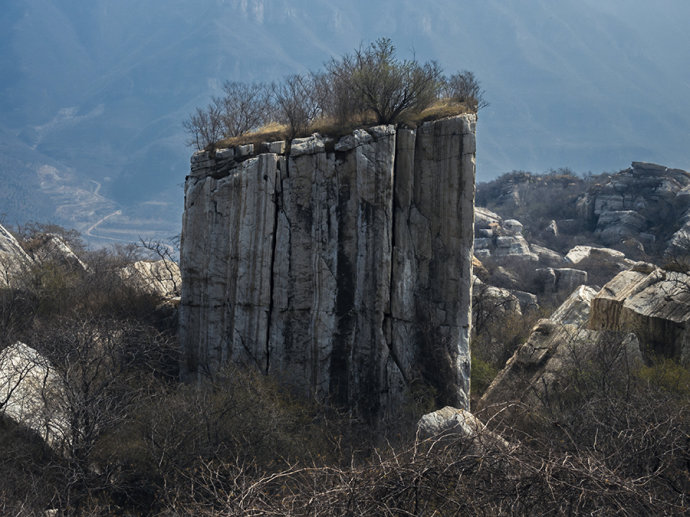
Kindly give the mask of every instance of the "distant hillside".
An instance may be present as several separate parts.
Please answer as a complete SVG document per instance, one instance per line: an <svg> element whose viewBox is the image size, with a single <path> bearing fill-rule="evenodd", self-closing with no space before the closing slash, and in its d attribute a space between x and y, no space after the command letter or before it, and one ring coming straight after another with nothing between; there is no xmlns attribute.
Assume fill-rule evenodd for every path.
<svg viewBox="0 0 690 517"><path fill-rule="evenodd" d="M490 106L481 112L478 133L478 178L487 180L513 168L540 171L566 165L578 171L614 170L634 158L688 168L690 161L686 138L690 120L690 106L686 101L690 79L690 34L686 29L690 3L678 0L654 4L638 0L605 2L581 1L516 3L437 0L422 4L408 0L339 3L248 0L152 0L146 1L6 0L0 20L0 176L12 200L0 208L11 222L37 217L88 230L102 240L131 239L144 232L167 235L179 231L182 197L181 183L188 170L190 149L185 147L181 121L197 106L205 104L225 80L273 80L289 73L318 68L324 61L383 35L391 37L402 51L414 52L419 60L437 59L446 71L473 69L486 91ZM55 167L59 183L43 186L38 173L45 166Z"/></svg>

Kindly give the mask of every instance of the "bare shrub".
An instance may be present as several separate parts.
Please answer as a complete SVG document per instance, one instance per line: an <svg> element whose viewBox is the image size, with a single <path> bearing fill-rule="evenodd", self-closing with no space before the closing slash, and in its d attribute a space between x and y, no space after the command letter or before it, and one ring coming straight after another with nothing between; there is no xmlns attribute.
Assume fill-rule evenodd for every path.
<svg viewBox="0 0 690 517"><path fill-rule="evenodd" d="M490 104L484 98L485 93L473 72L466 70L448 77L445 82L446 95L453 99L464 103L475 111L486 107Z"/></svg>
<svg viewBox="0 0 690 517"><path fill-rule="evenodd" d="M339 60L329 62L328 69L340 87L339 94L335 101L335 113L344 113L348 110L372 111L378 124L388 124L397 122L408 112L423 110L438 98L441 81L441 70L437 63L431 62L421 65L415 60L401 60L396 57L396 49L389 38L380 38L365 48L361 48L350 55L346 55Z"/></svg>
<svg viewBox="0 0 690 517"><path fill-rule="evenodd" d="M315 96L314 78L310 75L292 75L285 78L282 82L273 84L272 91L278 121L287 125L289 129L289 139L304 133L320 113L320 107Z"/></svg>
<svg viewBox="0 0 690 517"><path fill-rule="evenodd" d="M270 89L266 84L262 83L245 84L247 83L226 81L223 86L224 96L217 101L218 105L222 106L221 118L225 137L235 137L257 129L268 122L271 114Z"/></svg>
<svg viewBox="0 0 690 517"><path fill-rule="evenodd" d="M199 150L210 148L210 146L221 139L224 135L223 109L216 98L213 103L209 104L205 109L197 107L194 113L187 119L183 122L183 126L189 137L187 144L194 147Z"/></svg>

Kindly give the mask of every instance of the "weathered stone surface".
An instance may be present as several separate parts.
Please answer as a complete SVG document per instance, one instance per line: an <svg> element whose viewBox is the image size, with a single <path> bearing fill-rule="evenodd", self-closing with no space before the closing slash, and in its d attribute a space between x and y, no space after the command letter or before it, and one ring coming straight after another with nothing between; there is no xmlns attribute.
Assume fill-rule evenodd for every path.
<svg viewBox="0 0 690 517"><path fill-rule="evenodd" d="M596 228L595 233L604 244L611 245L632 238L639 239L643 246L652 243L645 238L641 238L640 234L661 234L663 240L671 239L670 252L675 252L672 235L674 231L683 231L676 223L682 222L683 214L690 213L690 189L690 174L684 171L649 163L633 162L631 167L614 175L604 185L596 185L578 200L578 211L582 219L586 221L588 226ZM677 243L682 239L678 236Z"/></svg>
<svg viewBox="0 0 690 517"><path fill-rule="evenodd" d="M206 174L193 171L186 183L181 258L183 284L180 312L180 338L186 357L182 370L191 378L230 361L254 365L263 372L274 374L305 393L353 408L369 419L382 419L400 409L409 383L421 377L436 387L444 403L467 408L469 385L469 345L472 263L475 116L465 115L426 123L413 130L382 126L341 139L332 153L318 135L293 141L287 156L266 153L224 166L209 160Z"/></svg>
<svg viewBox="0 0 690 517"><path fill-rule="evenodd" d="M44 263L53 262L72 269L86 271L88 267L74 252L61 236L51 233L46 233L35 238L40 241L32 246L31 253L33 260L37 263Z"/></svg>
<svg viewBox="0 0 690 517"><path fill-rule="evenodd" d="M488 229L500 226L502 220L499 215L491 211L486 208L477 206L475 209L475 221L476 229Z"/></svg>
<svg viewBox="0 0 690 517"><path fill-rule="evenodd" d="M585 267L599 267L603 265L614 265L621 269L626 269L632 266L633 262L625 257L623 252L607 248L580 245L576 246L569 250L565 257L566 261L574 265Z"/></svg>
<svg viewBox="0 0 690 517"><path fill-rule="evenodd" d="M498 215L485 208L477 207L475 211L476 234L474 246L476 255L481 258L494 257L498 259L509 257L518 257L533 261L538 259L537 255L530 250L530 246L522 235L523 224L514 219L502 220Z"/></svg>
<svg viewBox="0 0 690 517"><path fill-rule="evenodd" d="M583 326L587 324L589 319L591 302L598 292L593 288L582 285L573 291L570 295L549 318L552 322L563 324L570 324L579 326Z"/></svg>
<svg viewBox="0 0 690 517"><path fill-rule="evenodd" d="M69 437L69 424L62 409L63 384L48 360L34 349L23 343L18 342L0 352L0 410L3 415L34 431L51 446L59 449Z"/></svg>
<svg viewBox="0 0 690 517"><path fill-rule="evenodd" d="M30 257L25 252L13 235L0 225L0 288L12 287L16 283L17 277L32 261Z"/></svg>
<svg viewBox="0 0 690 517"><path fill-rule="evenodd" d="M570 292L580 285L587 283L588 275L586 271L570 268L552 268L540 268L536 269L536 280L538 283L540 291L547 293L566 292Z"/></svg>
<svg viewBox="0 0 690 517"><path fill-rule="evenodd" d="M616 368L626 366L632 368L639 364L642 360L639 343L634 334L623 335L586 329L576 324L564 324L548 319L539 321L532 331L526 343L520 346L491 384L478 403L478 408L485 408L494 404L508 404L518 402L529 407L536 407L547 403L555 389L566 390L572 379L566 372L576 368L586 367L587 363L596 360L598 351L605 349L610 352L612 364L617 364Z"/></svg>
<svg viewBox="0 0 690 517"><path fill-rule="evenodd" d="M120 274L123 279L131 283L144 292L152 293L165 298L172 298L180 295L181 281L180 271L178 264L170 260L144 260L134 262L121 270Z"/></svg>
<svg viewBox="0 0 690 517"><path fill-rule="evenodd" d="M479 282L475 282L472 293L473 297L472 306L473 328L478 332L486 330L487 328L504 324L505 320L522 316L522 308L519 300L510 290L493 286Z"/></svg>
<svg viewBox="0 0 690 517"><path fill-rule="evenodd" d="M641 262L634 269L620 273L604 286L593 300L589 326L593 329L635 333L642 344L645 353L670 357L686 361L690 360L690 275L682 273L658 269L650 270Z"/></svg>
<svg viewBox="0 0 690 517"><path fill-rule="evenodd" d="M539 262L549 266L554 266L562 264L564 261L564 257L557 252L548 248L533 244L531 244L530 247L531 251L537 255Z"/></svg>
<svg viewBox="0 0 690 517"><path fill-rule="evenodd" d="M524 227L522 223L515 219L508 219L503 222L502 228L507 235L521 235Z"/></svg>
<svg viewBox="0 0 690 517"><path fill-rule="evenodd" d="M463 439L470 440L474 446L481 448L488 446L508 447L508 442L496 433L489 431L483 423L474 415L466 410L447 406L436 411L423 415L417 425L418 437L422 439L444 437L457 437Z"/></svg>

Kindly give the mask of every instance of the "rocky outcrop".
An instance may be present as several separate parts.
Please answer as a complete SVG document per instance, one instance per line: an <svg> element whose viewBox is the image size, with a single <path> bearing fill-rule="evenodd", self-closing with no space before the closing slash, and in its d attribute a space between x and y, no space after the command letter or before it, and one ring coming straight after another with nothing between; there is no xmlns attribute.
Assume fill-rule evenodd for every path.
<svg viewBox="0 0 690 517"><path fill-rule="evenodd" d="M123 268L120 272L120 276L124 281L145 292L153 294L165 298L172 298L180 296L181 280L179 265L171 260L162 260L143 260L134 262Z"/></svg>
<svg viewBox="0 0 690 517"><path fill-rule="evenodd" d="M18 342L0 352L0 413L35 432L48 444L58 450L69 436L69 424L62 409L63 387L61 380L48 360L36 350L21 342Z"/></svg>
<svg viewBox="0 0 690 517"><path fill-rule="evenodd" d="M543 293L555 293L562 292L566 293L571 292L577 287L588 282L588 273L582 270L571 268L550 268L538 268L535 270L536 276L535 280L538 290Z"/></svg>
<svg viewBox="0 0 690 517"><path fill-rule="evenodd" d="M688 172L655 164L640 162L633 162L631 167L610 177L609 181L600 185L596 185L578 200L578 209L581 217L587 220L603 244L611 245L632 239L645 246L651 245L659 234L663 240L669 238L681 245L686 222L690 217L685 217L690 211L690 197L687 192L690 185L690 176ZM678 236L672 235L675 230ZM684 248L688 248L686 240Z"/></svg>
<svg viewBox="0 0 690 517"><path fill-rule="evenodd" d="M491 257L495 258L516 257L532 260L538 260L537 255L530 250L530 246L522 235L523 227L522 223L514 219L503 220L500 216L485 208L477 207L476 212L475 228L476 232L474 246L476 256L481 259Z"/></svg>
<svg viewBox="0 0 690 517"><path fill-rule="evenodd" d="M26 253L13 235L0 225L0 288L5 288L13 286L17 277L26 267L32 263L31 259Z"/></svg>
<svg viewBox="0 0 690 517"><path fill-rule="evenodd" d="M527 341L521 345L492 382L478 403L478 408L485 408L494 404L502 405L507 403L518 402L529 407L536 407L542 404L548 404L548 398L555 388L563 390L572 379L568 372L585 366L591 361L598 361L602 350L605 350L612 365L633 365L642 360L639 343L634 334L614 333L587 329L586 325L590 314L590 304L596 293L593 289L583 286L573 292L569 298L559 307L549 319L540 320L532 330Z"/></svg>
<svg viewBox="0 0 690 517"><path fill-rule="evenodd" d="M620 273L604 286L593 300L589 325L593 329L636 333L647 356L666 356L690 362L690 275L681 272L667 271L642 263L629 270Z"/></svg>
<svg viewBox="0 0 690 517"><path fill-rule="evenodd" d="M604 267L609 268L611 267L618 270L624 270L632 267L634 261L626 258L623 252L607 248L579 245L569 250L564 259L573 265L584 268L600 268Z"/></svg>
<svg viewBox="0 0 690 517"><path fill-rule="evenodd" d="M425 123L414 130L382 126L357 131L335 142L317 135L292 141L290 146L279 143L195 155L186 185L181 254L182 296L180 311L180 337L185 356L183 371L191 378L219 368L227 361L248 364L280 378L302 392L346 406L371 419L383 419L403 403L408 385L421 379L436 387L440 403L463 407L468 405L475 148L475 116L464 115Z"/></svg>
<svg viewBox="0 0 690 517"><path fill-rule="evenodd" d="M79 270L86 271L88 267L74 252L61 236L53 233L45 233L36 236L31 244L31 248L30 252L33 259L37 264L56 263L63 267L77 271Z"/></svg>

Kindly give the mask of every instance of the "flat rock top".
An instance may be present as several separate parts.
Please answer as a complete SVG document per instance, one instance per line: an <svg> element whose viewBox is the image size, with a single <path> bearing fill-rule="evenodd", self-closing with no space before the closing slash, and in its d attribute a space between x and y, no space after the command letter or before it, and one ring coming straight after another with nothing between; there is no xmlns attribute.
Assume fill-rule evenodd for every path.
<svg viewBox="0 0 690 517"><path fill-rule="evenodd" d="M682 323L690 321L690 275L683 273L656 269L650 272L630 270L621 272L605 285L594 299L600 299L621 302L625 308L643 316L657 318Z"/></svg>

